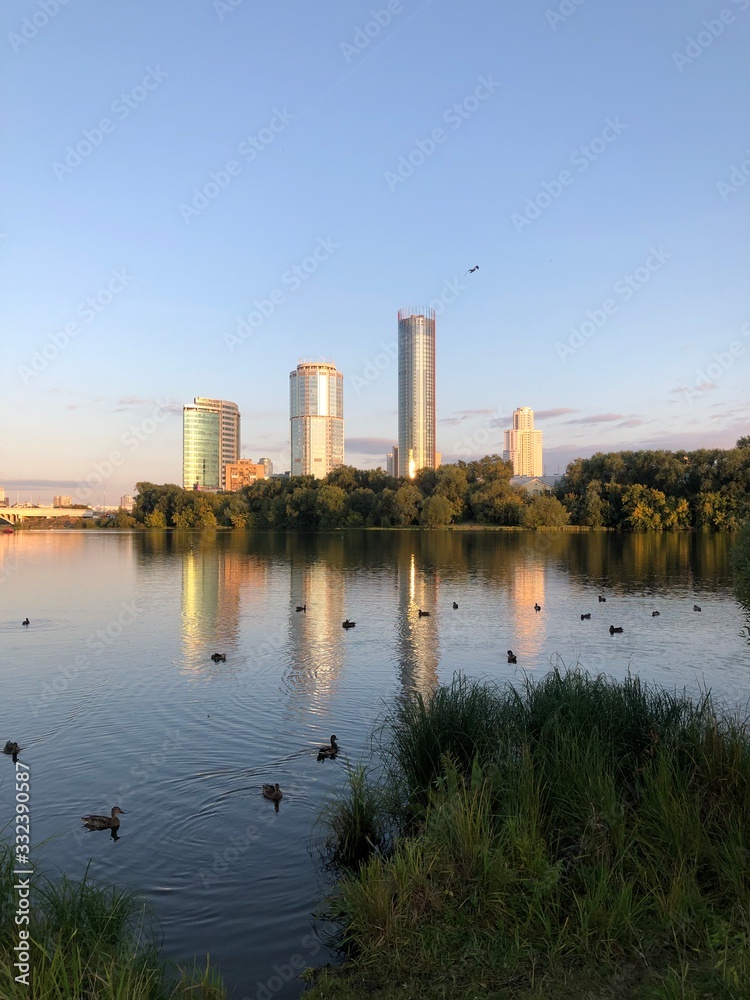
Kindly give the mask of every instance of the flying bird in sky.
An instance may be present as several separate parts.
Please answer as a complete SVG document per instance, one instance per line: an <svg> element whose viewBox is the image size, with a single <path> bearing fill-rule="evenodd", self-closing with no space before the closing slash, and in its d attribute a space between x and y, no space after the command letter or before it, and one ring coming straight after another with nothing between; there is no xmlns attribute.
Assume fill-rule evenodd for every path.
<svg viewBox="0 0 750 1000"><path fill-rule="evenodd" d="M475 266L470 268L465 274L469 274L479 270L479 264Z"/></svg>

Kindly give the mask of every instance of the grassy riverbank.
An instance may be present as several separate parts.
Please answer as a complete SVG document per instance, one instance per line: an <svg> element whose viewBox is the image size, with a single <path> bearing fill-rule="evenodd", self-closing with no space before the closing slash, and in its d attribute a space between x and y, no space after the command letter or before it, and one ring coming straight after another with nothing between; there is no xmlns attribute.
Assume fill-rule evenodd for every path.
<svg viewBox="0 0 750 1000"><path fill-rule="evenodd" d="M90 881L72 882L63 876L55 882L38 875L33 878L30 896L30 924L16 923L18 897L14 889L13 858L9 844L0 846L0 996L5 1000L152 1000L225 1000L226 994L218 977L207 968L177 969L172 973L158 957L156 930L142 903L134 894ZM29 985L15 979L24 970L14 967L19 958L20 931L28 931L30 936L30 967Z"/></svg>
<svg viewBox="0 0 750 1000"><path fill-rule="evenodd" d="M355 775L348 798L333 815L332 848L340 865L352 853L353 869L342 876L328 908L341 926L349 962L320 973L308 1000L424 998L620 998L624 1000L737 1000L750 996L750 739L747 726L716 711L707 696L696 703L632 679L619 683L572 672L552 675L521 690L489 687L458 679L431 699L400 703L379 734L369 784ZM378 850L359 867L357 853L368 836Z"/></svg>

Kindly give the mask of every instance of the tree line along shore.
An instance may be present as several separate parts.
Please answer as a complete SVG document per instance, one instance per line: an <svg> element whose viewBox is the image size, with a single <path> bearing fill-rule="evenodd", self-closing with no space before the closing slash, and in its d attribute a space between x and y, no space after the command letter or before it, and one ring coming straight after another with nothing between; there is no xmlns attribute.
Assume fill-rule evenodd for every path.
<svg viewBox="0 0 750 1000"><path fill-rule="evenodd" d="M511 483L512 467L496 455L420 471L414 479L397 479L379 470L360 470L344 465L320 480L310 476L263 479L236 492L186 490L172 484L137 483L137 500L132 515L122 511L96 525L117 528L187 529L226 528L319 530L405 527L440 528L471 525L529 529L554 528L610 529L630 532L653 530L737 531L750 515L750 438L741 438L734 449L706 449L690 452L650 451L601 453L569 464L563 477L548 493L533 495Z"/></svg>

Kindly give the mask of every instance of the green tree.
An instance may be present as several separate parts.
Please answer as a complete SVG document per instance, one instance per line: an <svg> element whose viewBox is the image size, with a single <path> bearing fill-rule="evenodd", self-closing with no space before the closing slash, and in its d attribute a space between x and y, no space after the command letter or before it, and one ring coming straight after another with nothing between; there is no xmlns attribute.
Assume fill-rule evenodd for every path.
<svg viewBox="0 0 750 1000"><path fill-rule="evenodd" d="M522 523L525 528L534 529L541 527L561 527L569 523L570 517L569 512L561 502L555 497L544 494L533 496L525 509Z"/></svg>
<svg viewBox="0 0 750 1000"><path fill-rule="evenodd" d="M321 529L332 529L340 527L343 521L345 504L347 496L343 489L338 486L326 483L318 489L315 502L317 520Z"/></svg>
<svg viewBox="0 0 750 1000"><path fill-rule="evenodd" d="M437 493L423 499L420 515L420 524L426 528L437 528L444 527L450 523L452 519L454 510L452 503L443 495Z"/></svg>
<svg viewBox="0 0 750 1000"><path fill-rule="evenodd" d="M418 489L411 482L405 482L396 492L394 498L394 502L397 521L396 524L402 526L406 526L414 524L417 519L422 498Z"/></svg>

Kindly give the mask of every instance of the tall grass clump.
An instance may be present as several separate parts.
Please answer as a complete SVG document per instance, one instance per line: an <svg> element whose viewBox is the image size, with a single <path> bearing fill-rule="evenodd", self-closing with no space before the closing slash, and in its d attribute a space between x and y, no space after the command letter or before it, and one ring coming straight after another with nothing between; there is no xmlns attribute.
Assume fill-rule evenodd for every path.
<svg viewBox="0 0 750 1000"><path fill-rule="evenodd" d="M628 677L621 682L572 670L517 687L490 687L458 678L430 698L397 705L377 734L380 781L400 789L398 834L389 854L372 857L340 880L330 906L351 961L340 970L324 973L313 996L355 997L365 989L374 1000L395 996L389 983L406 983L416 996L494 995L507 998L604 996L632 1000L673 996L735 1000L750 998L750 735L747 722L718 711L707 693L695 700Z"/></svg>
<svg viewBox="0 0 750 1000"><path fill-rule="evenodd" d="M172 975L159 959L156 928L144 905L134 893L111 886L97 884L87 876L77 883L63 876L55 882L41 875L32 876L30 924L25 927L30 933L31 974L29 987L16 981L14 946L18 944L18 928L15 923L16 900L13 889L13 857L9 844L0 846L0 996L5 1000L137 1000L224 1000L226 996L220 978L209 967L178 970Z"/></svg>
<svg viewBox="0 0 750 1000"><path fill-rule="evenodd" d="M355 870L373 854L384 852L389 839L388 806L382 789L368 780L366 769L362 766L348 768L346 793L330 803L323 812L322 821L327 830L327 836L322 853L328 866L337 871Z"/></svg>

